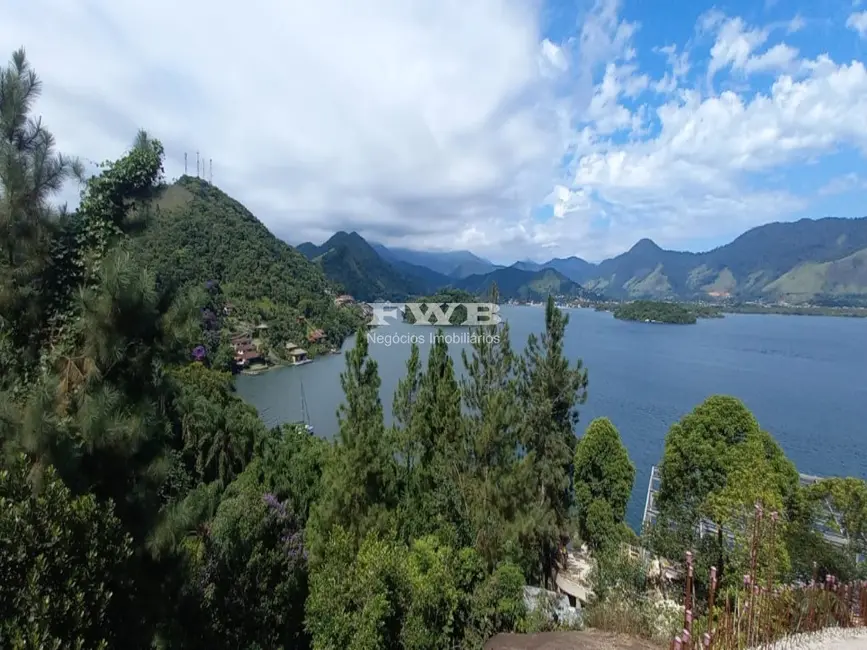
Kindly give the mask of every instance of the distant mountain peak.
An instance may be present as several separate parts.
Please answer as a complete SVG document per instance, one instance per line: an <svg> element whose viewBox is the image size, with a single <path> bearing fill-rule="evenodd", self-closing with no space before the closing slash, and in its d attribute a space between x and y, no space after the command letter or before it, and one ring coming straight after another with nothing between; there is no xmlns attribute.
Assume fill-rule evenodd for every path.
<svg viewBox="0 0 867 650"><path fill-rule="evenodd" d="M641 238L630 250L630 252L643 251L652 251L654 252L662 250L654 241L648 238Z"/></svg>

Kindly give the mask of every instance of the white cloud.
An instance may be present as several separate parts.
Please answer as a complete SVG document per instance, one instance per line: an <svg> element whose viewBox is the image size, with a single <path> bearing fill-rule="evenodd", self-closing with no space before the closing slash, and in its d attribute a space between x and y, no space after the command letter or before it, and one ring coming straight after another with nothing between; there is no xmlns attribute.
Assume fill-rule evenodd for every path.
<svg viewBox="0 0 867 650"><path fill-rule="evenodd" d="M863 179L856 172L851 172L846 174L832 179L819 189L819 195L824 196L828 196L842 194L854 191L867 189L867 179Z"/></svg>
<svg viewBox="0 0 867 650"><path fill-rule="evenodd" d="M556 41L542 33L537 4L519 0L444 0L434 3L410 0L246 2L244 12L225 0L63 3L58 0L33 0L4 7L0 38L9 50L23 42L46 87L39 109L64 150L96 161L116 157L142 125L167 144L169 177L181 174L185 150L193 161L197 150L214 161L214 182L244 202L277 233L289 239L321 241L336 229L355 229L372 239L408 246L446 249L464 246L501 259L579 254L594 259L622 251L644 235L671 247L695 237L724 236L768 220L788 217L808 200L781 189L764 189L757 176L849 144L867 150L867 73L859 60L839 65L826 55L807 61L792 47L772 40L772 30L710 11L696 25L711 49L706 70L695 71L704 58L693 42L656 48L668 65L662 79L649 79L634 37L640 25L621 20L618 0L596 0L569 35ZM694 87L703 74L724 78L726 92ZM773 74L773 82L763 94L750 89L751 73ZM541 203L549 204L554 217L539 223L530 216Z"/></svg>
<svg viewBox="0 0 867 650"><path fill-rule="evenodd" d="M855 31L863 38L867 37L867 11L863 11L861 12L853 12L848 18L846 24L847 27Z"/></svg>
<svg viewBox="0 0 867 650"><path fill-rule="evenodd" d="M798 57L799 51L783 43L780 43L773 46L760 55L749 57L742 66L747 73L774 71L785 71L791 69Z"/></svg>
<svg viewBox="0 0 867 650"><path fill-rule="evenodd" d="M800 14L796 14L789 22L787 26L787 33L793 33L797 32L801 30L806 26L806 22Z"/></svg>
<svg viewBox="0 0 867 650"><path fill-rule="evenodd" d="M726 19L722 24L718 32L716 41L711 49L711 60L708 67L708 79L712 80L717 72L729 66L736 69L744 67L749 59L751 54L767 40L768 34L766 30L748 28L742 18L737 17Z"/></svg>

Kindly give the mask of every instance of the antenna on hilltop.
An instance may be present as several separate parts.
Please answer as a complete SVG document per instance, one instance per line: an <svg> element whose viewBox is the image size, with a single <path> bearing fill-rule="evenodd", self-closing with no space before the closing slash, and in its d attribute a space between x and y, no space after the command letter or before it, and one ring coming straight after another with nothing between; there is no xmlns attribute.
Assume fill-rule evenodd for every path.
<svg viewBox="0 0 867 650"><path fill-rule="evenodd" d="M199 153L197 150L196 154L197 160L196 159L197 167L197 178L201 177L200 176L200 160Z"/></svg>
<svg viewBox="0 0 867 650"><path fill-rule="evenodd" d="M187 154L185 151L184 156L184 175L187 175Z"/></svg>
<svg viewBox="0 0 867 650"><path fill-rule="evenodd" d="M209 183L213 185L213 163L211 158L209 158Z"/></svg>

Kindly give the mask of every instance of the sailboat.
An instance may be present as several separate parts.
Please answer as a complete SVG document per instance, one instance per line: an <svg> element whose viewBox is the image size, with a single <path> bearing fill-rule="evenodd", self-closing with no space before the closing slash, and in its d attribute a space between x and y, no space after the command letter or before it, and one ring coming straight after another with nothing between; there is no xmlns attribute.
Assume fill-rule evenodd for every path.
<svg viewBox="0 0 867 650"><path fill-rule="evenodd" d="M303 383L299 381L300 384L301 400L302 422L305 430L308 434L314 434L314 429L310 421L304 390Z"/></svg>

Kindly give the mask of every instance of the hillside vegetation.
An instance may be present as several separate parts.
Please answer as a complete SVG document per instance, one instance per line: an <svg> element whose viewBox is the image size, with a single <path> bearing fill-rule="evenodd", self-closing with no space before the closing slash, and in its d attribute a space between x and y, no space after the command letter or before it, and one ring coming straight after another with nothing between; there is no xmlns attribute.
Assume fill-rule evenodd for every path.
<svg viewBox="0 0 867 650"><path fill-rule="evenodd" d="M399 301L411 296L423 294L449 283L448 278L424 267L419 267L401 260L387 261L365 240L356 233L338 232L319 247L307 241L299 246L298 250L320 267L328 278L359 301Z"/></svg>
<svg viewBox="0 0 867 650"><path fill-rule="evenodd" d="M198 283L218 270L233 295L244 301L318 298L315 287L326 287L317 269L267 237L254 218L216 189L185 178L182 192L164 193L162 143L141 131L127 151L86 181L80 206L70 215L51 207L66 181L82 170L74 160L56 154L53 135L31 113L40 86L21 50L0 78L0 356L0 649L235 650L477 650L499 632L550 631L568 624L547 606L527 607L525 586L546 587L563 564L564 545L592 548L594 596L586 620L668 640L685 620L659 621L644 567L624 558L621 541L641 545L674 559L693 549L698 567L719 566L720 594L742 604L744 574L776 588L826 572L845 580L865 577L855 555L867 549L867 485L859 479L829 479L804 488L793 465L744 405L732 397L713 396L671 426L666 438L659 495L660 524L640 538L623 522L637 472L613 422L601 416L584 426L579 417L588 395L588 368L564 353L569 316L547 299L542 332L530 335L521 353L512 348L508 323L497 325L497 337L478 336L460 357L465 373L458 374L444 337L436 337L424 359L414 345L392 401L393 427L385 424L380 374L361 327L339 381L343 397L333 438L316 438L289 424L268 430L254 409L233 394L233 377L198 351L211 330L208 308L221 292ZM739 531L759 501L780 518L778 533L751 558ZM263 260L190 260L190 249L209 257L237 252L220 225L251 241ZM833 546L814 530L826 504L841 515L831 523L847 534L843 546ZM698 538L696 524L704 517L736 533L734 545L714 535ZM696 610L696 631L731 603L718 601L718 612ZM307 285L293 288L292 279L273 275L295 265ZM697 608L708 588L696 571ZM250 273L257 288L243 288L243 273ZM188 218L197 224L188 230L171 220ZM146 261L143 241L157 248Z"/></svg>
<svg viewBox="0 0 867 650"><path fill-rule="evenodd" d="M498 289L501 299L508 300L512 299L523 300L544 301L549 295L578 298L599 299L599 295L570 280L559 272L552 269L545 269L538 271L529 271L509 267L494 271L484 275L473 275L454 282L455 287L477 295L487 295L495 285Z"/></svg>
<svg viewBox="0 0 867 650"><path fill-rule="evenodd" d="M635 301L618 306L613 312L614 318L621 320L628 320L642 322L678 324L696 324L697 316L686 308L677 304L664 302L646 301Z"/></svg>
<svg viewBox="0 0 867 650"><path fill-rule="evenodd" d="M152 270L162 285L177 288L214 282L219 284L225 302L231 305L233 321L248 325L267 323L274 348L278 348L286 341L305 341L310 330L323 329L331 344L340 344L361 321L351 310L337 308L333 302L338 290L317 265L311 263L300 253L277 238L241 204L204 180L183 176L175 183L160 190L146 230L131 239L131 250L141 265Z"/></svg>

